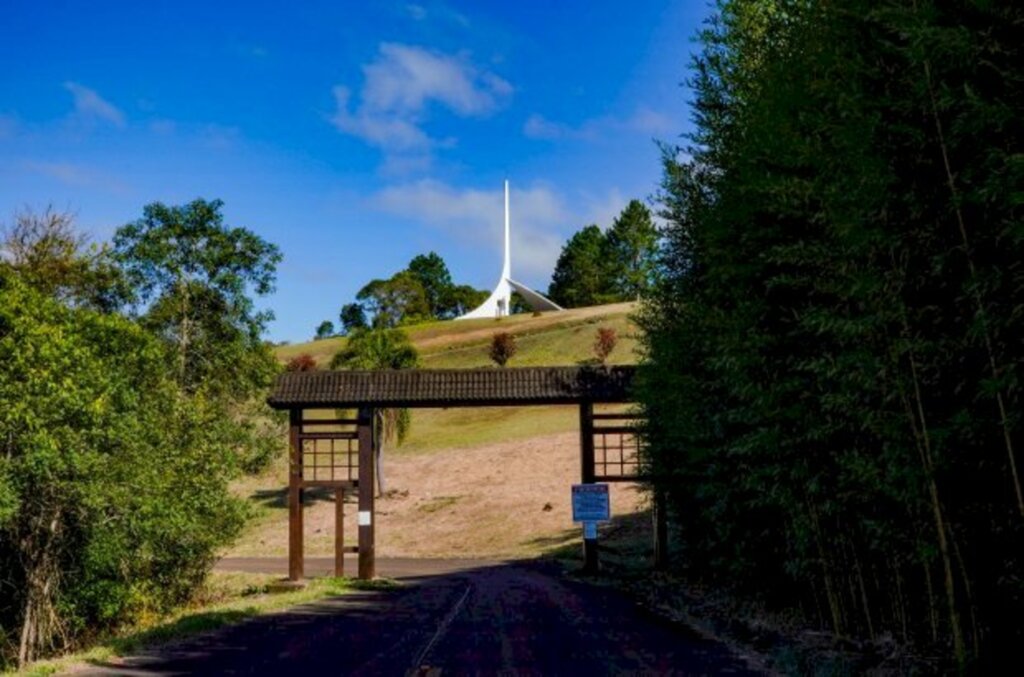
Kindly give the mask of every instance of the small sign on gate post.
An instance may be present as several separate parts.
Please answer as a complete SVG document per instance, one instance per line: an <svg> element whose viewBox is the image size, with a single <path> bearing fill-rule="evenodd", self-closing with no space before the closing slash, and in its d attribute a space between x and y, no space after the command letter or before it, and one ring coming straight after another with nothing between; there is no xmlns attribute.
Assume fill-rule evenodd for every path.
<svg viewBox="0 0 1024 677"><path fill-rule="evenodd" d="M572 499L573 521L578 523L582 521L584 529L584 571L595 574L598 568L597 543L597 522L610 521L610 504L608 484L589 483L572 485Z"/></svg>
<svg viewBox="0 0 1024 677"><path fill-rule="evenodd" d="M572 505L574 522L593 522L610 521L609 484L590 483L588 484L572 484Z"/></svg>

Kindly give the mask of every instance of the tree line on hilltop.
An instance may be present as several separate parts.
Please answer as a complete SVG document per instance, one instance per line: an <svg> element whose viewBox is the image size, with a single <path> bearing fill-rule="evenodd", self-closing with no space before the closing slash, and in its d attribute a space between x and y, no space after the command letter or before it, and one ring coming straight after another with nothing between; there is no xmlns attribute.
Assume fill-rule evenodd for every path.
<svg viewBox="0 0 1024 677"><path fill-rule="evenodd" d="M666 224L658 284L640 314L647 356L640 394L647 417L647 463L659 489L668 494L678 519L681 564L692 579L730 587L842 637L865 640L878 649L896 644L904 655L950 657L936 669L1007 669L1024 634L1024 512L1021 385L1024 374L1024 215L1024 125L1024 8L1014 3L726 0L705 28L692 70L696 129L683 147L665 146L661 214Z"/></svg>
<svg viewBox="0 0 1024 677"><path fill-rule="evenodd" d="M573 235L562 248L546 296L563 307L572 308L640 299L651 288L657 272L658 233L649 210L641 201L633 199L605 232L596 224L588 225ZM326 319L316 327L315 338L322 339L370 328L389 328L432 320L453 319L472 310L485 300L490 293L465 284L455 285L446 263L436 252L413 257L406 268L385 279L374 279L358 290L354 301L341 306L338 325ZM513 292L511 313L526 312L529 307L517 292Z"/></svg>

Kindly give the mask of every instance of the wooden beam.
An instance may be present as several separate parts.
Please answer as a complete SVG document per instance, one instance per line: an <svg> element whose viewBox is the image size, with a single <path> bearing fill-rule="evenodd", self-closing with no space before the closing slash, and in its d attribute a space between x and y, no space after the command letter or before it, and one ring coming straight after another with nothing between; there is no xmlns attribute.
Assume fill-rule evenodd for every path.
<svg viewBox="0 0 1024 677"><path fill-rule="evenodd" d="M593 404L589 402L581 402L579 406L581 445L581 483L595 483L596 475L595 469ZM583 544L584 573L596 573L599 568L597 540L584 537Z"/></svg>
<svg viewBox="0 0 1024 677"><path fill-rule="evenodd" d="M595 479L595 452L593 434L594 430L593 413L593 404L589 402L582 402L579 406L579 421L581 440L581 483L593 483Z"/></svg>
<svg viewBox="0 0 1024 677"><path fill-rule="evenodd" d="M338 488L335 492L335 552L334 575L339 578L344 576L344 514L345 488Z"/></svg>
<svg viewBox="0 0 1024 677"><path fill-rule="evenodd" d="M373 436L373 409L364 407L358 410L358 451L359 455L358 472L358 573L359 579L368 580L375 578L375 510L374 506L375 494L375 481L374 472L375 466Z"/></svg>
<svg viewBox="0 0 1024 677"><path fill-rule="evenodd" d="M300 581L304 575L304 537L302 498L302 449L300 437L302 412L298 409L291 409L290 415L289 441L290 445L289 482L288 500L289 510L289 581Z"/></svg>

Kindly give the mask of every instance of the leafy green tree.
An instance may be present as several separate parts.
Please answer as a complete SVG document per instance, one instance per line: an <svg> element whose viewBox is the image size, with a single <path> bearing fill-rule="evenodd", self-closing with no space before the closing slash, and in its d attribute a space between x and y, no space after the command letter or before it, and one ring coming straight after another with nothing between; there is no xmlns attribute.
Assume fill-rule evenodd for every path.
<svg viewBox="0 0 1024 677"><path fill-rule="evenodd" d="M655 272L658 247L658 234L651 217L651 213L643 203L634 199L629 202L622 212L614 221L606 235L609 266L611 270L612 286L615 293L623 298L639 300L651 288Z"/></svg>
<svg viewBox="0 0 1024 677"><path fill-rule="evenodd" d="M1009 3L796 3L768 0L726 1L701 36L703 46L692 72L697 127L685 148L665 147L661 213L667 224L657 283L640 316L648 362L641 376L648 470L686 519L680 525L690 573L758 593L768 602L791 604L838 635L891 636L983 671L1011 657L1023 634L1000 620L1020 616L1024 598L1002 573L1019 569L1024 512L1018 454L1021 438L1020 400L1022 315L1017 311L1024 288L1018 195L1024 172L1019 162L1024 137L1013 113L1024 105L1024 79L1020 75L1024 10Z"/></svg>
<svg viewBox="0 0 1024 677"><path fill-rule="evenodd" d="M352 334L344 347L334 355L330 364L330 369L389 370L412 369L419 365L418 353L405 332L396 328L359 329ZM375 452L378 492L382 494L385 490L382 463L385 442L393 442L400 446L407 435L411 425L411 413L409 409L375 409Z"/></svg>
<svg viewBox="0 0 1024 677"><path fill-rule="evenodd" d="M426 293L422 285L416 277L408 271L402 271L386 280L373 280L362 288L355 297L368 308L373 317L372 324L378 328L391 328L401 325L424 320L430 317L430 308Z"/></svg>
<svg viewBox="0 0 1024 677"><path fill-rule="evenodd" d="M433 251L426 255L418 255L411 260L407 268L408 272L420 283L424 290L431 317L443 319L451 316L451 307L449 302L453 285L450 273L443 259Z"/></svg>
<svg viewBox="0 0 1024 677"><path fill-rule="evenodd" d="M329 338L335 335L335 328L333 323L325 320L318 325L315 335L315 340L320 340Z"/></svg>
<svg viewBox="0 0 1024 677"><path fill-rule="evenodd" d="M365 312L361 304L353 302L343 305L340 311L339 318L345 333L348 334L367 326Z"/></svg>
<svg viewBox="0 0 1024 677"><path fill-rule="evenodd" d="M489 293L485 291L477 289L469 285L454 285L448 290L445 305L446 311L450 317L457 317L473 310L487 299Z"/></svg>
<svg viewBox="0 0 1024 677"><path fill-rule="evenodd" d="M200 586L220 548L240 530L244 505L227 490L236 467L230 432L220 410L181 393L168 367L164 345L127 318L64 305L26 285L12 271L0 269L0 447L0 586L4 591L0 614L0 662L11 656L20 666L47 653L74 646L81 638L129 624L143 616L165 612L188 600Z"/></svg>
<svg viewBox="0 0 1024 677"><path fill-rule="evenodd" d="M244 398L265 387L275 368L273 358L260 337L273 313L257 310L248 293L264 296L274 290L276 267L282 258L278 248L246 229L225 227L221 210L223 202L198 199L184 206L171 206L155 203L145 206L143 218L120 228L114 236L114 251L143 303L148 303L142 323L174 345L176 372L180 384L189 392L205 389Z"/></svg>
<svg viewBox="0 0 1024 677"><path fill-rule="evenodd" d="M572 308L606 303L617 299L612 292L612 280L605 235L597 225L589 225L574 234L563 248L556 264L548 294L553 301L564 307Z"/></svg>

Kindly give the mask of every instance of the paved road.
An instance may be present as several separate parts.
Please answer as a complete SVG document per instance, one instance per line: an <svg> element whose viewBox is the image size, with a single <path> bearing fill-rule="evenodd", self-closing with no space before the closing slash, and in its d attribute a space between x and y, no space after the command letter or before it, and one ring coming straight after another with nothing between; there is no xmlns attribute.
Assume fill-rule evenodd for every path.
<svg viewBox="0 0 1024 677"><path fill-rule="evenodd" d="M540 563L516 563L463 567L449 573L409 579L397 590L354 593L295 608L285 613L257 618L195 639L129 658L122 664L98 667L89 674L277 674L412 675L479 674L536 675L675 674L754 675L729 649L649 615L618 593L565 579L557 567Z"/></svg>

